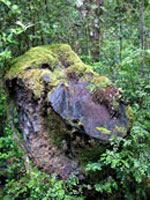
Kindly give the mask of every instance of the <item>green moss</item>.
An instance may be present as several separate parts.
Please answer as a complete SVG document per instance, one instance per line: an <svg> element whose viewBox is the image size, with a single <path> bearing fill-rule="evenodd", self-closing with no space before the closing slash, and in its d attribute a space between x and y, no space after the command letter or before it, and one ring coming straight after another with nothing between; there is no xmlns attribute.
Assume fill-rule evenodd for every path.
<svg viewBox="0 0 150 200"><path fill-rule="evenodd" d="M88 91L91 93L97 88L95 84L91 83L87 86Z"/></svg>
<svg viewBox="0 0 150 200"><path fill-rule="evenodd" d="M93 72L93 77L90 82L90 83L87 87L87 89L91 92L92 92L97 88L105 88L111 85L112 83L111 82L107 77L103 76L99 76L98 74L94 73Z"/></svg>
<svg viewBox="0 0 150 200"><path fill-rule="evenodd" d="M128 105L125 109L126 110L126 114L131 123L133 122L135 118L133 110L131 107L131 106Z"/></svg>
<svg viewBox="0 0 150 200"><path fill-rule="evenodd" d="M115 126L114 130L112 131L114 132L118 132L124 134L122 135L126 135L127 131L125 127L121 126Z"/></svg>
<svg viewBox="0 0 150 200"><path fill-rule="evenodd" d="M98 87L100 88L103 87L101 88L106 87L110 85L111 85L111 81L106 77L105 76L101 76L95 75L92 81L90 81Z"/></svg>
<svg viewBox="0 0 150 200"><path fill-rule="evenodd" d="M41 80L41 70L37 69L33 69L31 70L26 72L24 76L25 84L26 87L30 88L31 91L34 91L35 96L40 97L41 94L44 89L44 87Z"/></svg>
<svg viewBox="0 0 150 200"><path fill-rule="evenodd" d="M79 63L84 64L74 51L72 51L71 47L69 45L65 44L54 44L50 46L50 48L54 54L58 55L58 57L62 60L66 61L70 63L70 65L78 64Z"/></svg>
<svg viewBox="0 0 150 200"><path fill-rule="evenodd" d="M80 77L83 75L86 69L86 65L82 63L77 63L73 65L72 65L67 69L67 73L70 73L74 71L75 73L76 71L76 74Z"/></svg>
<svg viewBox="0 0 150 200"><path fill-rule="evenodd" d="M96 127L96 130L100 131L102 134L111 134L111 131L103 127Z"/></svg>
<svg viewBox="0 0 150 200"><path fill-rule="evenodd" d="M12 66L10 70L7 75L7 78L11 79L17 77L18 77L22 78L26 72L27 69L30 68L38 68L44 63L46 63L50 65L51 67L52 68L57 65L59 65L58 59L56 57L53 53L48 47L49 46L38 46L40 47L36 47L32 48L23 55L17 58L12 61Z"/></svg>
<svg viewBox="0 0 150 200"><path fill-rule="evenodd" d="M75 72L78 78L83 81L89 81L88 77L83 75L91 73L92 76L91 83L95 89L95 87L105 87L110 84L109 79L103 76L100 76L96 73L92 71L90 66L84 64L74 51L72 51L70 46L65 44L54 44L52 45L48 45L36 47L32 48L23 55L16 58L12 60L12 66L10 70L7 74L5 78L11 80L17 78L23 79L25 86L35 94L35 96L39 98L44 92L44 81L42 77L45 72L50 76L50 80L49 87L52 88L57 86L61 81L68 87L68 74L74 72ZM45 63L48 68L43 69L41 65L45 65Z"/></svg>
<svg viewBox="0 0 150 200"><path fill-rule="evenodd" d="M119 111L120 108L120 104L119 103L115 98L112 102L113 107L115 111Z"/></svg>
<svg viewBox="0 0 150 200"><path fill-rule="evenodd" d="M43 79L42 77L45 72L50 76L51 81L49 84L49 86L53 87L58 85L60 81L64 81L63 73L61 64L58 58L60 56L54 52L53 51L53 46L48 45L46 46L41 46L32 48L23 55L19 57L14 59L12 62L12 66L10 70L7 74L5 78L10 80L15 78L19 78L24 79L25 86L29 88L34 93L36 97L40 97L41 96L44 89ZM41 69L42 64L46 64L49 65L51 70L47 69ZM60 46L63 47L63 45L56 45L56 47L55 48ZM68 45L64 45L65 47L67 46L70 48Z"/></svg>

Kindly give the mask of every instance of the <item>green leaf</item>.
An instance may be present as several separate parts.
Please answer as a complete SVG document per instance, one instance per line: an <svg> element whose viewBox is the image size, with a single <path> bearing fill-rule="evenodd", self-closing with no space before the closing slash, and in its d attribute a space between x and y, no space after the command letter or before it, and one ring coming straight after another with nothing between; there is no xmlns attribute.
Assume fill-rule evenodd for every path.
<svg viewBox="0 0 150 200"><path fill-rule="evenodd" d="M0 0L0 2L4 3L6 6L10 8L11 4L12 3L8 0Z"/></svg>
<svg viewBox="0 0 150 200"><path fill-rule="evenodd" d="M13 5L12 8L14 10L18 10L18 6L17 5Z"/></svg>

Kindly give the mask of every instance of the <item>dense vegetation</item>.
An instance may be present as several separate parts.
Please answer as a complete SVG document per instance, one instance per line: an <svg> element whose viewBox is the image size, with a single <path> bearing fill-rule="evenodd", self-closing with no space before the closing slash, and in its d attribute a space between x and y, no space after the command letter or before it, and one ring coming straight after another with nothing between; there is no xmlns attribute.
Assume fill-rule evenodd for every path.
<svg viewBox="0 0 150 200"><path fill-rule="evenodd" d="M119 199L134 200L149 199L150 193L150 87L150 36L149 32L150 28L150 2L147 0L110 0L106 1L102 0L59 0L55 1L49 0L33 0L29 1L21 0L0 0L0 102L0 117L1 121L0 126L0 199L9 200L18 199L41 200L58 199L56 200L87 199L97 199L114 200ZM27 167L23 153L13 138L11 124L9 120L9 109L8 105L9 99L3 80L5 74L9 68L11 59L23 53L31 47L34 46L54 43L69 43L83 61L92 65L94 70L109 77L117 87L120 87L126 103L132 106L133 112L129 112L132 125L129 136L125 138L118 138L115 142L112 140L110 147L100 156L97 162L88 164L87 169L96 180L92 179L91 183L86 185L81 183L74 177L66 182L61 181L54 175L51 176L39 171L30 164L31 168ZM21 134L16 130L18 137L22 139ZM16 114L15 119L16 128L18 123Z"/></svg>

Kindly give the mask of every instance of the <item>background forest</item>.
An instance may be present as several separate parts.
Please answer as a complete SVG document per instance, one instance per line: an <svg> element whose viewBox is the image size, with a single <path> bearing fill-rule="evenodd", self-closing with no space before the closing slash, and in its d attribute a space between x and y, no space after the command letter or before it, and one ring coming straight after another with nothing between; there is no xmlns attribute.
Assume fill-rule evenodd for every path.
<svg viewBox="0 0 150 200"><path fill-rule="evenodd" d="M150 0L59 0L55 1L51 0L32 0L28 1L24 0L0 0L0 199L7 200L16 200L21 199L34 200L47 200L51 199L56 200L86 199L117 200L121 199L132 200L150 199ZM98 178L87 184L82 184L74 176L66 182L58 179L55 175L51 176L39 171L34 167L29 170L26 165L23 153L13 138L11 126L8 115L9 111L7 91L5 87L3 79L5 74L9 68L11 59L22 54L30 48L30 47L53 43L65 43L69 44L85 63L92 65L93 69L100 74L103 74L110 78L116 86L120 88L127 104L132 105L133 113L131 112L132 127L130 134L127 138L119 138L115 141L112 141L109 148L100 156L97 162L88 164L87 169L94 177L95 173ZM21 135L18 131L18 136L21 140ZM17 115L15 121L17 125Z"/></svg>

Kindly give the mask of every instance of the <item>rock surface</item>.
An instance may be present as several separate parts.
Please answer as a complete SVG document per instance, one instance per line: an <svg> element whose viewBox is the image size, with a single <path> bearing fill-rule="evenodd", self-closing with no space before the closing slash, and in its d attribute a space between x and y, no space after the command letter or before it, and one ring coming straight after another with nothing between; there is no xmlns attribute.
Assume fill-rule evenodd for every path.
<svg viewBox="0 0 150 200"><path fill-rule="evenodd" d="M81 178L83 177L83 166L81 157L88 161L85 157L86 152L93 154L93 149L96 149L97 153L101 153L103 145L99 143L102 141L108 142L112 136L126 136L129 128L129 120L125 111L125 107L120 102L120 94L118 89L114 87L110 80L106 77L93 72L90 66L84 64L68 45L60 44L56 45L42 46L32 48L23 55L13 60L11 70L5 75L9 90L15 94L14 97L16 104L18 113L20 128L23 134L28 150L31 154L36 165L41 169L49 173L55 172L63 178L68 178L72 171Z"/></svg>

